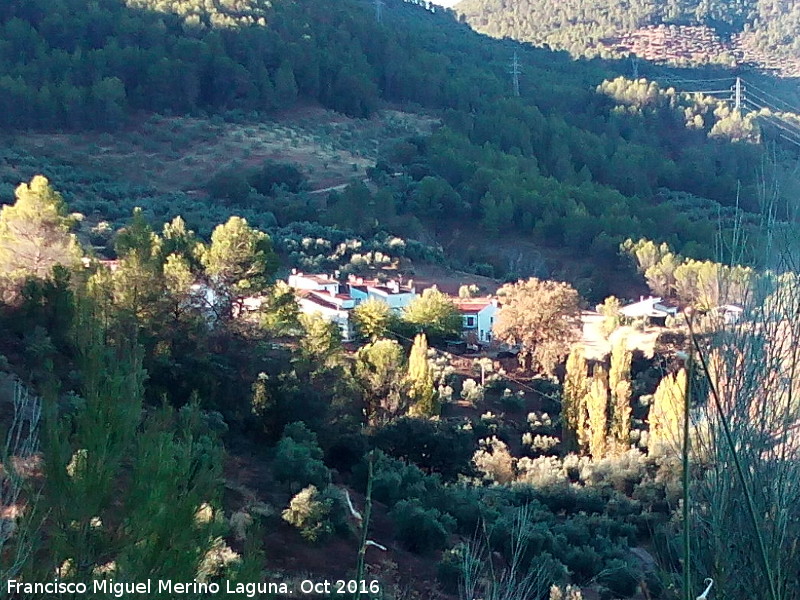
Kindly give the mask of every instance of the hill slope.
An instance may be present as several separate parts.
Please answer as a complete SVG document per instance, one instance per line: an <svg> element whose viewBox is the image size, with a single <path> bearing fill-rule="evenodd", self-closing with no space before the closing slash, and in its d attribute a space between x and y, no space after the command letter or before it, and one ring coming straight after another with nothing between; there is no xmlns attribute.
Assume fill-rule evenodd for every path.
<svg viewBox="0 0 800 600"><path fill-rule="evenodd" d="M665 61L699 63L715 62L725 64L747 61L765 64L773 62L776 57L785 62L790 74L795 75L797 55L800 50L800 6L788 0L740 0L733 2L717 0L636 0L630 3L617 0L568 0L564 2L549 0L463 0L455 8L475 29L497 37L506 37L570 51L574 55L600 55L612 56L633 51L641 55L640 49L629 43L603 43L608 39L646 31L654 26L693 26L683 32L700 51L695 56L685 57L665 52L658 58ZM714 43L725 46L721 54Z"/></svg>
<svg viewBox="0 0 800 600"><path fill-rule="evenodd" d="M250 214L260 226L311 220L370 236L382 232L438 243L451 241L448 231L480 231L490 239L516 236L554 250L566 249L580 259L615 268L619 243L627 237L644 236L666 241L684 253L701 257L712 252L717 216L740 208L758 210L759 179L755 167L765 156L760 140L770 137L751 119L739 120L724 103L712 98L694 98L639 82L618 80L614 64L572 60L568 55L485 38L456 20L453 13L413 2L387 1L379 23L372 3L363 0L259 2L255 0L226 0L208 6L187 0L32 1L0 7L3 45L0 55L0 128L14 132L33 127L43 132L95 129L118 131L138 121L141 112L175 113L245 124L278 118L297 106L320 105L354 118L370 118L386 106L426 112L443 125L432 136L418 135L398 143L384 139L379 149L349 148L353 175L363 180L366 156L378 163L369 188L355 186L329 198L309 197L304 188L281 192L255 182L256 156L296 163L295 137L278 154L242 156L240 168L221 160L198 173L196 181L181 180L179 191L207 189L219 214ZM64 176L63 168L47 172L58 187L104 219L120 222L120 190L103 190L99 204L83 201L107 184L74 188L84 177ZM520 274L511 259L498 260L488 248L469 247L454 252L461 266L499 277ZM196 199L147 196L145 214L170 217ZM8 154L6 202L22 159ZM522 70L517 96L507 69L515 52ZM675 191L695 198L691 210L674 203ZM312 179L325 180L330 166L323 160ZM654 7L644 4L625 18L642 18ZM154 137L179 134L156 125ZM227 190L209 182L221 171ZM152 181L178 179L150 171ZM183 152L179 138L171 145L176 157ZM330 187L340 185L345 174L339 171ZM43 163L35 152L25 163ZM204 232L209 223L188 223ZM19 142L24 155L32 146Z"/></svg>

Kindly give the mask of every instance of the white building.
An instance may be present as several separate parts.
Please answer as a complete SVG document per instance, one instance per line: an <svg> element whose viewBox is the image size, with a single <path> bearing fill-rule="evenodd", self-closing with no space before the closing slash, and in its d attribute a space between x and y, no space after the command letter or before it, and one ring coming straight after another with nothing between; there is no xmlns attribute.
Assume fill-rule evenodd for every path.
<svg viewBox="0 0 800 600"><path fill-rule="evenodd" d="M414 287L406 286L395 280L391 280L384 283L373 280L366 280L350 276L348 283L350 296L355 300L356 305L368 299L376 299L385 302L394 312L399 312L410 304L418 295Z"/></svg>
<svg viewBox="0 0 800 600"><path fill-rule="evenodd" d="M356 303L350 295L340 293L341 289L340 284L336 278L326 274L305 274L294 270L288 279L288 285L298 291L296 295L299 308L303 314L318 315L327 321L334 323L339 327L343 341L351 341L355 335L349 312L355 307Z"/></svg>
<svg viewBox="0 0 800 600"><path fill-rule="evenodd" d="M663 325L667 316L676 316L678 311L676 307L669 306L664 304L661 297L653 297L645 298L641 297L639 301L621 308L619 313L624 317L634 319L642 318L652 323L653 322Z"/></svg>
<svg viewBox="0 0 800 600"><path fill-rule="evenodd" d="M322 291L334 294L340 293L340 284L336 279L326 274L305 274L294 270L288 279L288 285L293 288L299 290L303 290Z"/></svg>
<svg viewBox="0 0 800 600"><path fill-rule="evenodd" d="M468 336L473 333L479 342L490 342L492 339L492 333L494 321L498 310L498 303L496 299L490 298L472 298L466 299L458 298L454 298L453 302L462 316L463 330L464 335Z"/></svg>
<svg viewBox="0 0 800 600"><path fill-rule="evenodd" d="M350 296L326 291L300 290L296 296L301 313L312 315L318 315L327 321L334 323L339 327L343 341L351 341L354 336L354 330L350 314L355 305L355 301Z"/></svg>

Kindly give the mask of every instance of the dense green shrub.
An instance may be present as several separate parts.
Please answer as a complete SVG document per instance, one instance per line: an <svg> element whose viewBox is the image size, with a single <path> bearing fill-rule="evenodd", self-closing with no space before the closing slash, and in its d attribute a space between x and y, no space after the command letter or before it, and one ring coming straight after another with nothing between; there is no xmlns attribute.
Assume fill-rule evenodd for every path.
<svg viewBox="0 0 800 600"><path fill-rule="evenodd" d="M455 525L454 519L449 515L440 513L437 509L426 509L420 500L403 500L397 503L390 513L394 526L397 539L409 550L416 553L424 553L442 548Z"/></svg>
<svg viewBox="0 0 800 600"><path fill-rule="evenodd" d="M440 473L444 480L455 480L459 474L472 474L472 468L470 464L475 442L473 435L455 424L442 421L433 421L426 419L402 418L379 430L374 437L376 446L391 456L405 460L415 464L427 473Z"/></svg>
<svg viewBox="0 0 800 600"><path fill-rule="evenodd" d="M440 561L437 566L437 580L445 592L454 595L459 593L460 586L463 579L464 553L464 549L463 545L458 545L443 553Z"/></svg>
<svg viewBox="0 0 800 600"><path fill-rule="evenodd" d="M281 482L290 482L292 489L300 489L312 485L319 489L324 489L330 482L330 472L322 461L323 453L317 442L316 434L309 430L303 422L296 422L286 426L283 436L276 449L273 470L275 478Z"/></svg>
<svg viewBox="0 0 800 600"><path fill-rule="evenodd" d="M597 582L611 591L615 598L626 598L635 595L640 579L630 566L622 560L611 560L606 564L604 568L597 576Z"/></svg>
<svg viewBox="0 0 800 600"><path fill-rule="evenodd" d="M580 546L570 547L562 558L564 563L571 573L574 581L581 584L584 584L591 580L602 569L602 558L596 550L588 545Z"/></svg>
<svg viewBox="0 0 800 600"><path fill-rule="evenodd" d="M215 174L205 186L212 197L220 199L232 204L240 205L246 202L251 192L251 187L246 177L241 168L234 167L223 170Z"/></svg>
<svg viewBox="0 0 800 600"><path fill-rule="evenodd" d="M298 528L303 538L310 542L320 542L330 537L336 529L336 512L342 513L341 501L329 494L320 493L314 485L310 485L299 492L292 498L288 507L283 511L282 516L285 521Z"/></svg>
<svg viewBox="0 0 800 600"><path fill-rule="evenodd" d="M311 485L298 492L291 500L289 506L282 514L283 519L300 530L303 537L309 541L317 541L326 537L332 533L332 527L326 522L330 507L318 499L318 491L315 486Z"/></svg>
<svg viewBox="0 0 800 600"><path fill-rule="evenodd" d="M259 169L252 172L247 179L250 185L260 193L267 196L274 195L279 186L289 193L296 193L300 191L306 180L305 175L295 166L291 164L271 161L266 161Z"/></svg>

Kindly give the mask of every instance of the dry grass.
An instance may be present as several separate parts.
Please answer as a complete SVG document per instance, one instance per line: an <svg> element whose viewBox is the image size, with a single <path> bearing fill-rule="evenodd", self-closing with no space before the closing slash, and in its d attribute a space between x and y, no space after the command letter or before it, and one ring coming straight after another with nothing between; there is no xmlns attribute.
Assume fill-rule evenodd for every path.
<svg viewBox="0 0 800 600"><path fill-rule="evenodd" d="M214 173L233 165L256 166L267 160L295 163L301 166L307 175L312 189L327 188L347 183L353 178L365 178L367 168L375 164L379 149L384 149L395 140L417 133L430 132L437 122L434 118L386 109L369 120L351 119L325 109L309 107L280 115L279 120L235 123L214 119L152 115L121 132L68 134L34 133L15 139L16 144L32 154L62 161L137 183L149 185L163 192L197 189Z"/></svg>

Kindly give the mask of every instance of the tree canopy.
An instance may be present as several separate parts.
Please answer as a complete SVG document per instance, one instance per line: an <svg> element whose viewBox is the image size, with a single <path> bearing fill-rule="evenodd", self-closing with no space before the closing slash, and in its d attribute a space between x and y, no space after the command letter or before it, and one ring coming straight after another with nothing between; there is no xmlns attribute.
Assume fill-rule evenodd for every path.
<svg viewBox="0 0 800 600"><path fill-rule="evenodd" d="M501 304L494 326L495 337L508 344L520 347L520 362L527 368L538 368L551 373L555 367L569 352L572 342L576 340L580 325L580 298L576 290L566 283L531 278L503 286L498 292Z"/></svg>
<svg viewBox="0 0 800 600"><path fill-rule="evenodd" d="M46 177L36 175L29 184L23 183L18 186L15 193L16 200L14 204L0 208L0 276L18 284L21 279L28 276L39 278L49 277L55 265L73 266L78 262L82 254L74 234L70 232L72 223L66 211L66 206L61 196L52 187Z"/></svg>

